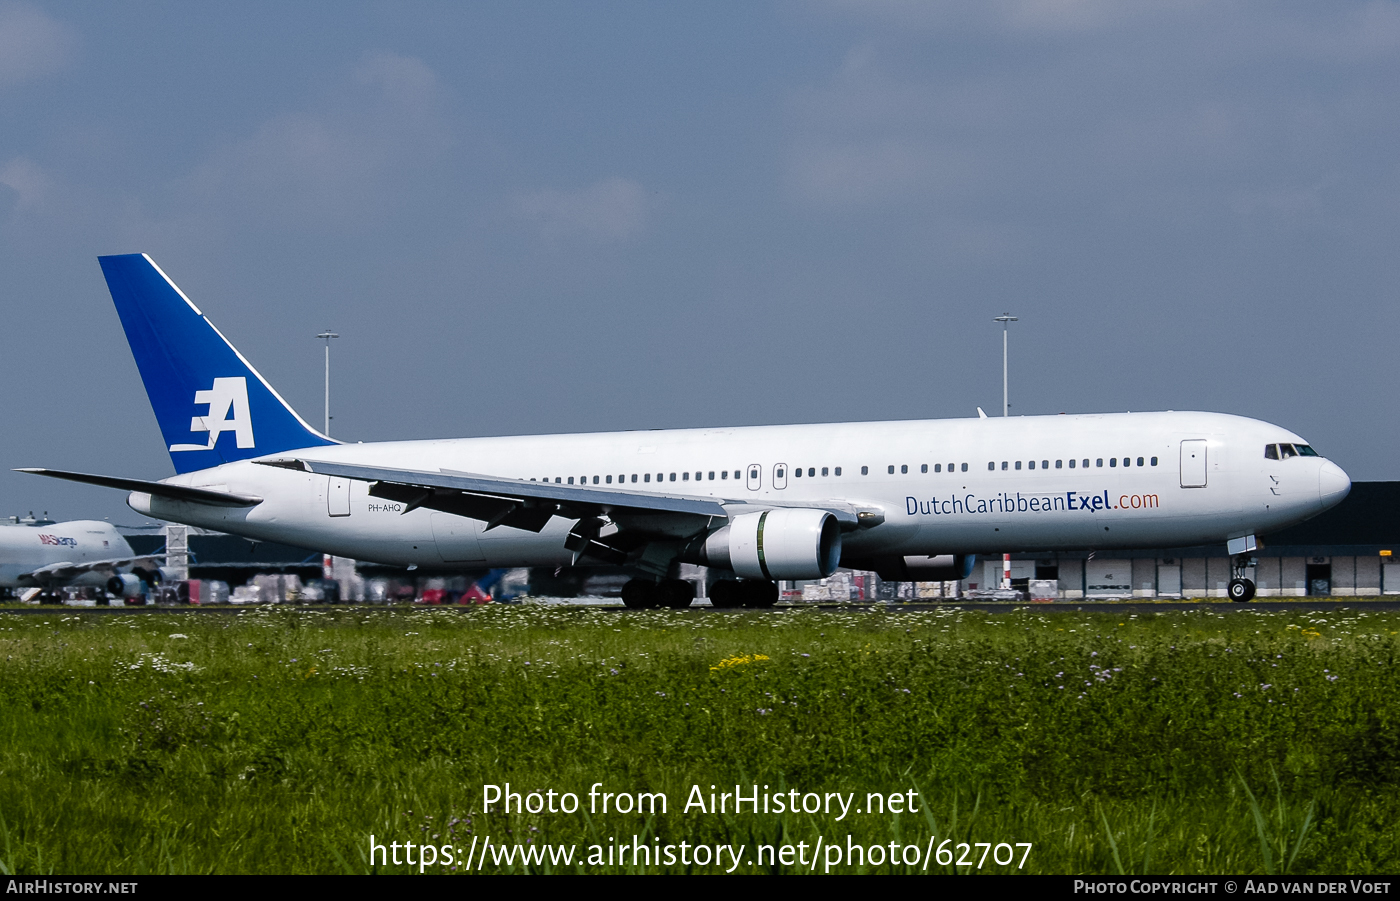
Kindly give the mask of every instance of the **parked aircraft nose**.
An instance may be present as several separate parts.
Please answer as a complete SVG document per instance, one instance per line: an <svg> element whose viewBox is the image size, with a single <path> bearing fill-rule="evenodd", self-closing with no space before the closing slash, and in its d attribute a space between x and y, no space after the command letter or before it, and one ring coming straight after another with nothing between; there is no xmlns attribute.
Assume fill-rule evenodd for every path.
<svg viewBox="0 0 1400 901"><path fill-rule="evenodd" d="M1351 487L1351 482L1348 476L1341 468L1331 461L1323 461L1319 474L1319 491L1321 503L1324 510L1334 506L1347 496Z"/></svg>

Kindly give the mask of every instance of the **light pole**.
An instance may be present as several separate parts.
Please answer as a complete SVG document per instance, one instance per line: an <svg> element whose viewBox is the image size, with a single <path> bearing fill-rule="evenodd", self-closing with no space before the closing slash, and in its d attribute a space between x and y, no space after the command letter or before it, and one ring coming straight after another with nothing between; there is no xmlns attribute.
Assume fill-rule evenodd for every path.
<svg viewBox="0 0 1400 901"><path fill-rule="evenodd" d="M340 336L328 329L315 336L325 340L326 344L325 351L325 382L324 405L324 425L323 434L329 437L329 360L330 340Z"/></svg>
<svg viewBox="0 0 1400 901"><path fill-rule="evenodd" d="M1002 316L993 319L1003 324L1003 417L1009 417L1008 364L1008 333L1009 323L1019 319L1004 312ZM1003 574L1000 587L1004 590L1011 590L1011 565L1010 556L1007 552L1003 557Z"/></svg>
<svg viewBox="0 0 1400 901"><path fill-rule="evenodd" d="M1005 313L999 317L995 317L994 321L1003 323L1003 417L1009 417L1008 375L1007 354L1008 348L1007 333L1010 322L1018 321L1018 318Z"/></svg>

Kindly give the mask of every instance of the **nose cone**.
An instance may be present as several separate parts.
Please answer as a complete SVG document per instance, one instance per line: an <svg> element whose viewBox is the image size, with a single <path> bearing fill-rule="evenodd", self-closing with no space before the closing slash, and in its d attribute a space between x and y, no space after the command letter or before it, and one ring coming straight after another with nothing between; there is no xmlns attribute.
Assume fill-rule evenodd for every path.
<svg viewBox="0 0 1400 901"><path fill-rule="evenodd" d="M1351 481L1345 472L1338 466L1330 461L1324 461L1319 471L1319 492L1322 509L1331 508L1343 500L1349 492L1351 487Z"/></svg>

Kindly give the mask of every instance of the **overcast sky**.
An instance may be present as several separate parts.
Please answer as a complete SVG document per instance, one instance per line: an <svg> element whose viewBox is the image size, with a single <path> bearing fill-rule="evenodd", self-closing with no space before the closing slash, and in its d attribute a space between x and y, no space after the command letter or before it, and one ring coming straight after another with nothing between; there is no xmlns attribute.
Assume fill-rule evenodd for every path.
<svg viewBox="0 0 1400 901"><path fill-rule="evenodd" d="M12 466L48 466L155 479L173 472L95 257L147 251L308 421L321 422L323 329L332 327L332 434L354 440L961 416L1001 410L1001 312L1012 312L1012 414L1199 408L1257 417L1294 429L1358 479L1399 479L1396 355L1400 332L1400 6L1393 2L1102 2L1063 0L829 3L0 3L0 341L5 387L0 415L0 512L138 522L121 493L8 473Z"/></svg>

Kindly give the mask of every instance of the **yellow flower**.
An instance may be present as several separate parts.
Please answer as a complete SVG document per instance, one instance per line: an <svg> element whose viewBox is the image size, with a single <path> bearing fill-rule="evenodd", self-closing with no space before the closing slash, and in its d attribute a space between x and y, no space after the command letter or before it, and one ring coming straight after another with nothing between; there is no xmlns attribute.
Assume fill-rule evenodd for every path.
<svg viewBox="0 0 1400 901"><path fill-rule="evenodd" d="M728 668L745 665L752 662L768 660L768 656L759 654L749 655L735 656L723 659L717 665L710 667L711 671L717 671Z"/></svg>

